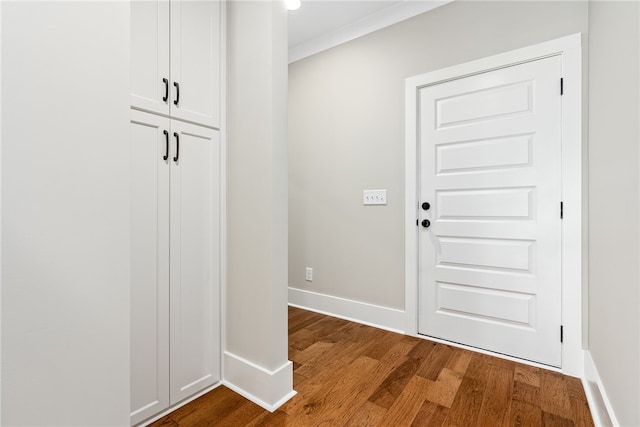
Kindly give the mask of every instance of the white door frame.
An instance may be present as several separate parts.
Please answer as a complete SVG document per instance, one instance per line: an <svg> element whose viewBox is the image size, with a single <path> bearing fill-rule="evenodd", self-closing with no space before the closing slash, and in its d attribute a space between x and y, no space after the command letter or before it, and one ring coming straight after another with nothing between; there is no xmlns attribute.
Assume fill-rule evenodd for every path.
<svg viewBox="0 0 640 427"><path fill-rule="evenodd" d="M562 38L412 77L406 79L405 116L406 123L405 142L405 332L417 335L418 327L418 281L419 277L418 242L418 196L417 169L418 165L417 148L417 93L419 88L551 56L560 55L562 59L562 75L565 83L561 110L562 118L562 199L564 203L564 216L561 229L562 237L562 322L564 329L564 340L562 348L562 373L581 377L584 371L583 338L583 305L586 300L586 283L587 275L583 273L583 261L587 254L586 241L583 237L583 190L587 190L583 178L584 163L582 145L582 76L581 33Z"/></svg>

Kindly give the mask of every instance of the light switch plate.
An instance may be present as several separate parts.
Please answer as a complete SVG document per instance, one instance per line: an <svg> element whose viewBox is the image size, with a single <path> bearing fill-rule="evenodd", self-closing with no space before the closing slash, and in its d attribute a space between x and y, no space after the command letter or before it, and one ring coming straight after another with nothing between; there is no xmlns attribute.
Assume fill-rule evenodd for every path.
<svg viewBox="0 0 640 427"><path fill-rule="evenodd" d="M387 205L387 189L379 189L377 190L364 190L363 195L363 205Z"/></svg>

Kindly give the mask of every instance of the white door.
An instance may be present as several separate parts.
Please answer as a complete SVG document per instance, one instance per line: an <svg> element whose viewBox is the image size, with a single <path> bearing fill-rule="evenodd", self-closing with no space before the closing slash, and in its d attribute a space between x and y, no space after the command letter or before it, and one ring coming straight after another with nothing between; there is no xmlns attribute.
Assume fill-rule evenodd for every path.
<svg viewBox="0 0 640 427"><path fill-rule="evenodd" d="M560 92L561 58L556 56L420 88L418 127L420 158L420 203L430 203L429 209L421 209L420 221L429 220L430 226L419 225L420 276L419 283L419 333L554 366L561 366L561 96Z"/></svg>
<svg viewBox="0 0 640 427"><path fill-rule="evenodd" d="M221 101L220 97L221 1L185 0L171 0L171 70L172 82L171 115L176 118L216 128L220 128L220 115Z"/></svg>
<svg viewBox="0 0 640 427"><path fill-rule="evenodd" d="M171 262L170 267L170 331L171 349L170 354L171 404L175 403L219 381L220 375L220 317L220 237L220 186L221 180L219 131L172 120L170 239Z"/></svg>
<svg viewBox="0 0 640 427"><path fill-rule="evenodd" d="M169 114L169 106L172 84L169 72L169 0L132 0L131 5L131 50L130 54L131 68L131 106L136 108L161 114Z"/></svg>
<svg viewBox="0 0 640 427"><path fill-rule="evenodd" d="M166 154L170 119L131 110L131 332L131 424L136 424L169 406L169 173L169 160Z"/></svg>

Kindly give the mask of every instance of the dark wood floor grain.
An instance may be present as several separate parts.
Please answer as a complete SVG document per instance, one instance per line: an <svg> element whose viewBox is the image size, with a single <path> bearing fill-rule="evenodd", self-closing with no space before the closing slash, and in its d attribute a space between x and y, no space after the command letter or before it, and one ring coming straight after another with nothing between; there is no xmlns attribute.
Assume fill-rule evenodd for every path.
<svg viewBox="0 0 640 427"><path fill-rule="evenodd" d="M294 387L298 394L274 413L270 413L225 387L220 387L154 423L153 427L229 426L493 426L594 426L580 380L550 371L413 337L405 336L295 308L289 308L289 358L294 363Z"/></svg>

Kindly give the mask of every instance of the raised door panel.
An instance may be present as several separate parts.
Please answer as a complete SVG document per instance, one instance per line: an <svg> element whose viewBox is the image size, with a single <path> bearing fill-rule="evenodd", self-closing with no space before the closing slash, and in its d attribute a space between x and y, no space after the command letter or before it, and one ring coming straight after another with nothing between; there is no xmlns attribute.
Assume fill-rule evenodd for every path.
<svg viewBox="0 0 640 427"><path fill-rule="evenodd" d="M220 128L220 115L221 101L220 97L221 37L221 1L186 0L173 0L171 4L171 71L172 79L179 87L172 85L171 117L215 128Z"/></svg>
<svg viewBox="0 0 640 427"><path fill-rule="evenodd" d="M144 420L169 406L169 210L169 163L165 159L167 147L165 133L169 128L169 119L133 110L131 114L131 397L131 419L132 425Z"/></svg>
<svg viewBox="0 0 640 427"><path fill-rule="evenodd" d="M171 289L170 293L171 381L171 404L176 403L219 381L220 377L220 328L219 299L221 274L220 261L221 250L220 241L220 183L220 143L218 131L173 120L172 125L173 144L179 146L171 162Z"/></svg>
<svg viewBox="0 0 640 427"><path fill-rule="evenodd" d="M163 114L169 114L170 90L171 82L169 72L169 35L170 9L168 0L132 0L131 5L131 50L130 54L131 68L131 93L130 100L132 108Z"/></svg>

